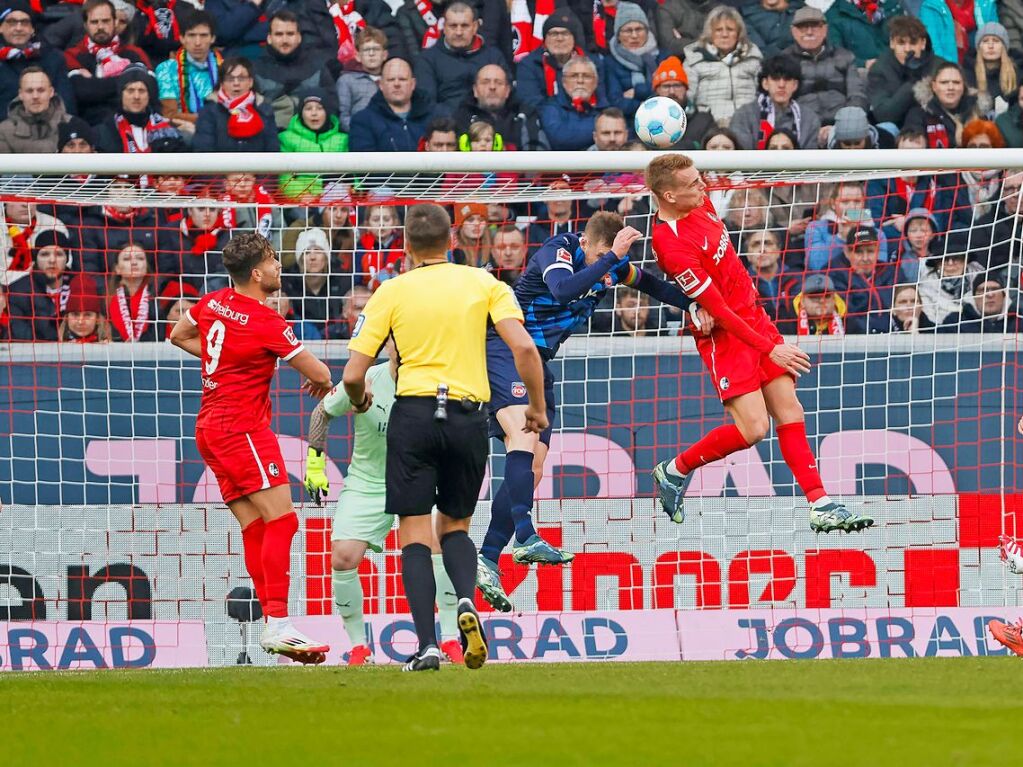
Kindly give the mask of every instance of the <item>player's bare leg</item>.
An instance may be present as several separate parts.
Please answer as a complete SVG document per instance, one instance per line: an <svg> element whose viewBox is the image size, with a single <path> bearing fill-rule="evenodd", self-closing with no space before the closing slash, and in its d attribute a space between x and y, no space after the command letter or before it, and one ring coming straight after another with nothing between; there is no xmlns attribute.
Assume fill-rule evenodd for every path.
<svg viewBox="0 0 1023 767"><path fill-rule="evenodd" d="M236 499L228 505L243 527L254 525L255 514L263 522L263 531L259 559L262 567L263 593L261 597L267 622L260 645L269 652L280 654L302 663L322 663L329 646L310 639L296 629L289 620L287 607L291 543L298 528L298 520L292 505L289 485L280 485Z"/></svg>
<svg viewBox="0 0 1023 767"><path fill-rule="evenodd" d="M351 666L358 666L373 662L372 651L367 643L363 610L364 595L358 570L368 548L367 542L356 540L337 540L332 542L331 553L332 580L334 601L352 645L347 664Z"/></svg>
<svg viewBox="0 0 1023 767"><path fill-rule="evenodd" d="M872 517L851 512L842 504L831 500L825 491L817 466L817 462L806 435L804 412L796 394L795 383L791 376L785 375L769 381L762 387L763 399L767 410L775 420L782 455L810 505L810 526L813 531L828 533L835 531L854 532L867 529L875 523Z"/></svg>

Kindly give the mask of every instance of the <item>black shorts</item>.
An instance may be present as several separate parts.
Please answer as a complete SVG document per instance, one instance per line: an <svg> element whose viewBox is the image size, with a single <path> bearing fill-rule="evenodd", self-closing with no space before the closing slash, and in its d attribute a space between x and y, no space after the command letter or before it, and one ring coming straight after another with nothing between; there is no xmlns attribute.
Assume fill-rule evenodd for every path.
<svg viewBox="0 0 1023 767"><path fill-rule="evenodd" d="M446 421L435 420L436 400L432 397L397 397L392 408L387 432L386 487L385 512L399 516L418 516L430 514L434 505L443 513L453 518L469 518L474 512L484 477L489 446L486 414L476 404L472 410L464 408L460 401L449 401Z"/></svg>

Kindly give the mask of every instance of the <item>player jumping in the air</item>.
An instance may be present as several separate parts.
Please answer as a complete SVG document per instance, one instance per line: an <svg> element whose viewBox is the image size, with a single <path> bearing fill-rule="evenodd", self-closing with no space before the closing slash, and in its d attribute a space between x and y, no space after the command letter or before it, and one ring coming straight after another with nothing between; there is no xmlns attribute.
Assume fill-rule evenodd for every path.
<svg viewBox="0 0 1023 767"><path fill-rule="evenodd" d="M498 562L501 552L514 536L513 558L516 563L565 564L575 555L555 548L537 534L530 517L534 491L541 478L556 415L553 375L546 366L566 339L589 320L608 288L617 284L635 287L660 301L685 310L693 303L672 285L644 272L629 262L629 249L642 233L625 225L620 215L600 211L591 217L583 233L568 233L549 238L533 256L515 286L514 293L525 314L525 327L535 342L545 366L545 393L549 427L539 435L526 430L527 392L517 373L510 349L492 329L487 339L487 366L492 398L488 406L491 437L503 438L507 451L503 481L492 501L490 524L480 550L477 584L485 599L498 610L509 611L513 607L501 583Z"/></svg>
<svg viewBox="0 0 1023 767"><path fill-rule="evenodd" d="M267 298L280 289L281 262L268 241L259 234L247 233L235 236L223 249L223 262L235 285L206 295L177 322L170 341L201 360L202 400L196 423L196 444L203 458L216 475L222 496L241 526L245 563L267 622L259 642L265 650L304 663L322 663L330 647L305 636L292 625L288 615L290 546L299 524L293 507L287 472L275 434L270 429L271 411L269 390L279 359L287 362L306 378L301 388L320 400L332 387L329 368L301 345L282 315L264 305Z"/></svg>
<svg viewBox="0 0 1023 767"><path fill-rule="evenodd" d="M827 497L806 434L803 410L796 394L795 380L810 369L809 356L797 346L786 343L757 300L757 294L750 277L735 252L726 229L705 193L706 185L689 157L679 154L662 155L649 163L646 172L647 185L658 200L658 220L651 239L660 268L680 285L687 295L713 316L717 324L711 335L697 338L697 348L712 377L715 388L734 423L715 428L676 457L657 464L653 474L663 509L676 524L684 520L684 494L697 468L751 446L767 436L771 418L775 419L782 455L810 504L810 528L816 532L859 531L875 524L871 517L854 513Z"/></svg>
<svg viewBox="0 0 1023 767"><path fill-rule="evenodd" d="M373 366L367 373L367 390L372 392L372 406L365 412L354 415L354 439L347 477L336 504L332 530L331 562L334 599L353 647L347 665L354 666L372 662L372 649L367 645L363 612L364 594L357 569L368 548L380 553L396 517L385 512L385 480L387 425L395 396L398 359L391 340L387 345L390 362ZM330 488L326 473L326 440L330 419L355 411L343 387L338 386L317 405L310 418L305 486L311 498L320 506ZM449 637L440 643L440 650L454 663L463 663L463 657L457 620L457 596L443 563L439 542L435 542L433 560L442 637Z"/></svg>

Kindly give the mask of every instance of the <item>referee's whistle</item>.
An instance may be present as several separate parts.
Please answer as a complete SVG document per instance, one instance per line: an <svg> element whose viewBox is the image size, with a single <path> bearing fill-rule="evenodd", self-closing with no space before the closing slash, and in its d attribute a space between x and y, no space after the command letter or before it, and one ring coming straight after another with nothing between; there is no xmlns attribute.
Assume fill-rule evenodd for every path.
<svg viewBox="0 0 1023 767"><path fill-rule="evenodd" d="M446 421L448 417L447 409L449 388L446 384L442 383L437 385L437 393L436 398L437 404L434 416L436 421Z"/></svg>

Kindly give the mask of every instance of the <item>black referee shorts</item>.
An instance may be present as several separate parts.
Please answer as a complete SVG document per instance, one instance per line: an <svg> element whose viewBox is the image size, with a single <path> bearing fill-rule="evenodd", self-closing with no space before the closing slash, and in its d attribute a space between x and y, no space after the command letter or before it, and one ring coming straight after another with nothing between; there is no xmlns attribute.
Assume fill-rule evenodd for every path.
<svg viewBox="0 0 1023 767"><path fill-rule="evenodd" d="M453 518L468 518L473 514L484 477L488 452L488 424L485 411L481 409L466 410L459 401L448 402L446 421L435 420L436 399L432 397L397 397L392 408L387 432L386 487L385 513L401 516L418 516L430 514L434 505L443 513Z"/></svg>

